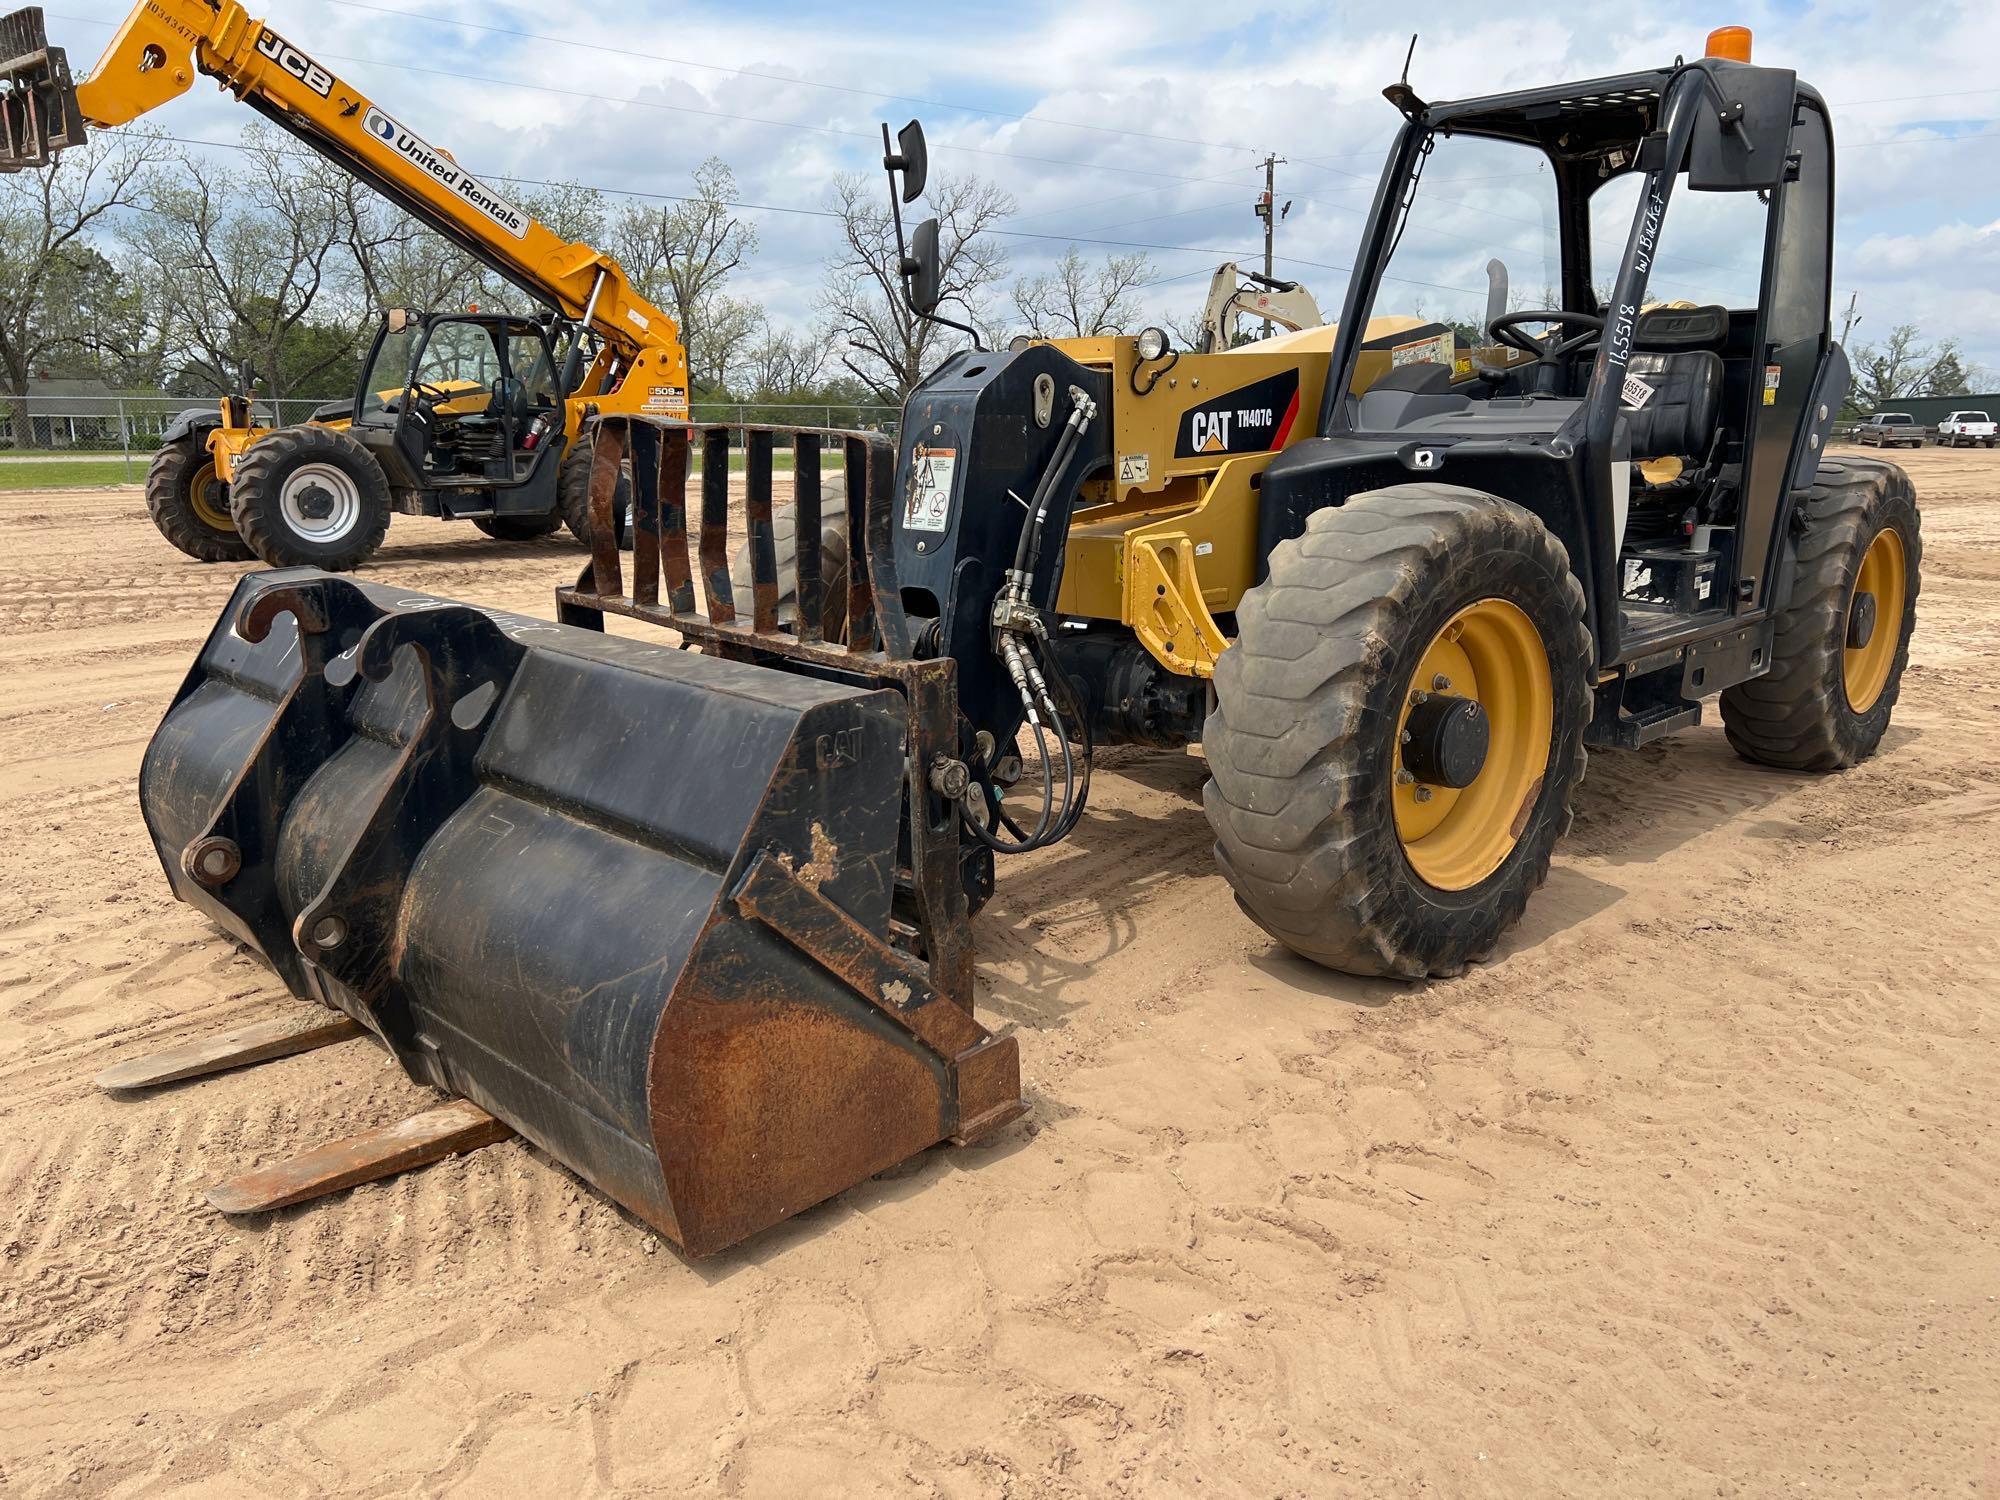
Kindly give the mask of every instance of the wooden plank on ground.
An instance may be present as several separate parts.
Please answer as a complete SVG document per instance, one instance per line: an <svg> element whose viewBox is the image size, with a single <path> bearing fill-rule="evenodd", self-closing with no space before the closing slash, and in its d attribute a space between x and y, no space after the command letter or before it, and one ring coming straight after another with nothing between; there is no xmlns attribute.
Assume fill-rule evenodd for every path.
<svg viewBox="0 0 2000 1500"><path fill-rule="evenodd" d="M113 1065L96 1076L96 1086L107 1091L122 1092L189 1080L317 1049L364 1034L363 1027L343 1016L299 1030L295 1016L284 1016L207 1037Z"/></svg>
<svg viewBox="0 0 2000 1500"><path fill-rule="evenodd" d="M395 1124L348 1137L230 1179L208 1190L210 1205L227 1214L262 1213L302 1203L509 1138L514 1130L468 1101L455 1100Z"/></svg>

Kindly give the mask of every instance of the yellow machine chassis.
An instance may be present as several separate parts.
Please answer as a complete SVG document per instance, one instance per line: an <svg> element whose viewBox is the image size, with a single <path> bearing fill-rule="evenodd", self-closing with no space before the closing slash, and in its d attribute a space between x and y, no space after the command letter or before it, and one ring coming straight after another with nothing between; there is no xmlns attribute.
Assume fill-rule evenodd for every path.
<svg viewBox="0 0 2000 1500"><path fill-rule="evenodd" d="M1087 485L1070 530L1058 611L1074 617L1118 622L1128 627L1163 666L1180 675L1207 679L1229 643L1215 616L1232 613L1256 581L1258 557L1256 486L1275 455L1314 432L1336 328L1330 324L1208 355L1183 353L1175 360L1142 364L1135 339L1124 336L1053 341L1073 359L1112 374L1112 475ZM1268 452L1179 456L1191 412L1223 396L1292 371L1298 372L1296 415ZM1373 320L1352 388L1364 391L1396 363L1404 348L1429 353L1437 347L1437 335L1418 318L1387 317ZM1496 364L1518 357L1498 349L1479 351Z"/></svg>

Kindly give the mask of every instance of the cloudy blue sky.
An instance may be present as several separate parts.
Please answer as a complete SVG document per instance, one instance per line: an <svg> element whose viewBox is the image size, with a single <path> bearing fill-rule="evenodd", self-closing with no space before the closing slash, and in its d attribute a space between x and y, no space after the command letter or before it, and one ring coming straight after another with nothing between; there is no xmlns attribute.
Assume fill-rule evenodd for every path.
<svg viewBox="0 0 2000 1500"><path fill-rule="evenodd" d="M1399 71L1412 28L1422 31L1412 80L1426 97L1447 98L1662 64L1699 51L1707 26L1735 21L1756 28L1759 61L1794 66L1830 99L1840 148L1839 304L1858 293L1857 344L1901 321L1953 337L2000 379L2000 6L1989 0L1737 4L1688 16L1689 7L1578 6L1567 15L1455 2L1408 6L1146 0L997 6L708 3L519 4L485 0L267 0L270 21L392 112L485 176L572 177L615 193L675 193L711 153L732 164L764 244L737 287L786 321L809 321L831 235L823 210L832 174L877 167L877 122L921 115L932 137L935 171L993 178L1019 202L1005 232L1016 272L1033 274L1074 240L1092 255L1143 247L1153 259L1149 313L1190 312L1218 260L1262 253L1251 208L1266 151L1286 156L1278 192L1294 206L1280 236L1280 265L1336 308L1393 114L1378 92ZM1519 287L1539 280L1543 183L1504 160L1438 157L1434 203L1400 252L1398 297L1437 313L1472 296L1489 253L1508 259ZM1673 251L1685 293L1725 292L1753 259L1722 214L1689 214ZM57 0L48 27L83 68L126 9L114 0ZM205 86L156 117L178 136L228 140L249 115Z"/></svg>

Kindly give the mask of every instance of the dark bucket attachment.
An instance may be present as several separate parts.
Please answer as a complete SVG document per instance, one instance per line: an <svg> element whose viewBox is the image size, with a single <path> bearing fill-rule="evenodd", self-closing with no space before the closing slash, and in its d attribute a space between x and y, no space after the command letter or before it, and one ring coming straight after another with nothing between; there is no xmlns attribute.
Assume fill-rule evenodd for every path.
<svg viewBox="0 0 2000 1500"><path fill-rule="evenodd" d="M141 770L141 807L174 891L265 955L297 994L344 1012L383 1040L412 1075L486 1109L697 1256L726 1247L945 1139L969 1139L1021 1114L1016 1042L988 1035L935 967L892 945L912 712L904 696L495 612L306 569L246 577L157 733Z"/></svg>
<svg viewBox="0 0 2000 1500"><path fill-rule="evenodd" d="M63 151L85 144L86 132L65 50L48 46L42 8L29 7L0 18L0 172L10 173L47 166Z"/></svg>

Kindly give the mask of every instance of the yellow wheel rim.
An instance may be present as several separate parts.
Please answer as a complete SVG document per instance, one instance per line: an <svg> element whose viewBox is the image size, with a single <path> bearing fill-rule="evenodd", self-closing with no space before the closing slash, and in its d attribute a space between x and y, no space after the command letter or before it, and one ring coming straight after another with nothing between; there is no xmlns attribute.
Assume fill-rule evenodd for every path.
<svg viewBox="0 0 2000 1500"><path fill-rule="evenodd" d="M235 534L236 527L227 505L227 488L219 481L214 463L212 459L195 472L190 482L190 496L192 508L199 519L211 529Z"/></svg>
<svg viewBox="0 0 2000 1500"><path fill-rule="evenodd" d="M1907 566L1904 542L1895 528L1885 528L1876 535L1862 559L1848 608L1846 640L1850 640L1856 602L1865 594L1874 597L1876 622L1866 645L1843 649L1843 673L1845 692L1852 711L1865 714L1876 705L1887 685L1900 646L1907 601Z"/></svg>
<svg viewBox="0 0 2000 1500"><path fill-rule="evenodd" d="M1432 639L1405 687L1398 722L1394 808L1396 828L1406 859L1419 877L1437 890L1470 889L1498 869L1514 849L1539 796L1549 763L1554 717L1552 675L1546 648L1534 624L1515 604L1491 597L1462 610ZM1404 770L1400 746L1419 693L1443 693L1476 701L1488 717L1489 745L1486 762L1471 784L1461 789L1421 784Z"/></svg>

